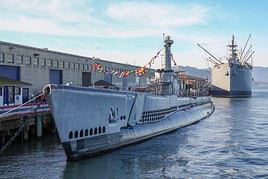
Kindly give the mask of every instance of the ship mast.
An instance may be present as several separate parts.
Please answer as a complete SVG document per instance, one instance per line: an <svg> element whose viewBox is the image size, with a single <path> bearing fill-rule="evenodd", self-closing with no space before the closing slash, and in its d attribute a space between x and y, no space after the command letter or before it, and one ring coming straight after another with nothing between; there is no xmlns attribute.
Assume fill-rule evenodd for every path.
<svg viewBox="0 0 268 179"><path fill-rule="evenodd" d="M222 62L213 55L207 50L202 46L200 44L196 44L209 55L213 58L208 57L210 58L206 59L211 62L215 65L222 64Z"/></svg>
<svg viewBox="0 0 268 179"><path fill-rule="evenodd" d="M235 43L234 38L235 40L234 35L232 35L232 40L230 45L227 45L227 48L228 46L231 52L231 58L227 61L230 63L238 63L239 61L237 58L237 45L235 45Z"/></svg>

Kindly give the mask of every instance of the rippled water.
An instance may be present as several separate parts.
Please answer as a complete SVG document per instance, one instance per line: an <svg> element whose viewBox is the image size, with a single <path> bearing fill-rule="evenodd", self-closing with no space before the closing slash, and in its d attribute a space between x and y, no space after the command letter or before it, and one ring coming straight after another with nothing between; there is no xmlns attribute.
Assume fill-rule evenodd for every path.
<svg viewBox="0 0 268 179"><path fill-rule="evenodd" d="M106 178L186 178L190 177L195 178L207 178L211 177L215 178L268 178L268 91L255 91L252 98L240 99L214 98L213 100L216 106L216 110L214 114L208 118L200 122L165 135L159 136L141 143L129 146L98 157L71 163L67 163L63 150L57 139L49 137L39 140L28 142L23 145L15 144L10 147L4 156L0 156L0 178Z"/></svg>

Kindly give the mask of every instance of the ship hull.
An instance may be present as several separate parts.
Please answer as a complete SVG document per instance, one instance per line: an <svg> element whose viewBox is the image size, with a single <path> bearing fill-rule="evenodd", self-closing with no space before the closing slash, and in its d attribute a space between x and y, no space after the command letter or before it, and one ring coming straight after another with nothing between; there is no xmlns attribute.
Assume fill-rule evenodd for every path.
<svg viewBox="0 0 268 179"><path fill-rule="evenodd" d="M71 161L87 157L91 157L111 150L138 142L160 135L197 122L207 117L212 114L214 110L214 106L209 97L191 98L179 98L175 96L158 96L149 94L98 89L88 88L82 88L59 86L50 86L48 98L52 113L57 129L61 141L68 160Z"/></svg>
<svg viewBox="0 0 268 179"><path fill-rule="evenodd" d="M251 67L244 66L236 64L222 64L212 68L211 79L212 77L211 88L211 95L217 97L250 97L252 93L252 76L251 71L252 71Z"/></svg>

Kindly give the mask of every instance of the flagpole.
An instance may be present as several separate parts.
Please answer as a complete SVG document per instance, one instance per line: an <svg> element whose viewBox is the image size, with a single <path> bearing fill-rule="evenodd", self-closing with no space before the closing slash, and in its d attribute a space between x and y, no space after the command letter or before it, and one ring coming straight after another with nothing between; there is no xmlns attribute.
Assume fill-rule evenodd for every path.
<svg viewBox="0 0 268 179"><path fill-rule="evenodd" d="M95 64L94 61L95 62L94 58L95 60L94 56L92 59L93 61L93 65L92 63L91 66L92 77L93 89L95 86L94 85L95 81L94 83L94 75L95 77L94 73L95 73L94 67L95 69L94 64Z"/></svg>

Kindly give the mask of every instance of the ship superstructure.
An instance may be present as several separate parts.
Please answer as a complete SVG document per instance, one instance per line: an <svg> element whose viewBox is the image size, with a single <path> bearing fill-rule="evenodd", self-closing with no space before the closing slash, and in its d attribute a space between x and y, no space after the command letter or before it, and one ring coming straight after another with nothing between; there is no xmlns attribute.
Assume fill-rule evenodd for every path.
<svg viewBox="0 0 268 179"><path fill-rule="evenodd" d="M252 45L246 50L251 35L250 35L244 47L241 51L238 51L238 47L235 43L235 39L233 35L231 42L228 46L229 56L225 58L226 62L218 59L199 44L197 45L200 47L207 53L209 54L208 61L214 64L211 70L211 91L210 89L212 95L218 97L250 97L252 92L251 93L252 83L252 57L254 53L252 50Z"/></svg>
<svg viewBox="0 0 268 179"><path fill-rule="evenodd" d="M46 86L44 90L48 97L53 117L54 118L58 133L68 159L72 160L87 156L91 156L123 146L147 139L189 125L207 117L213 113L214 107L210 97L178 97L179 90L177 90L179 82L171 68L171 45L174 43L168 35L164 40L165 56L165 61L164 68L158 72L159 78L155 84L157 92L152 93L144 93L128 91L123 91L107 89L87 88L69 86L55 85L51 84Z"/></svg>

